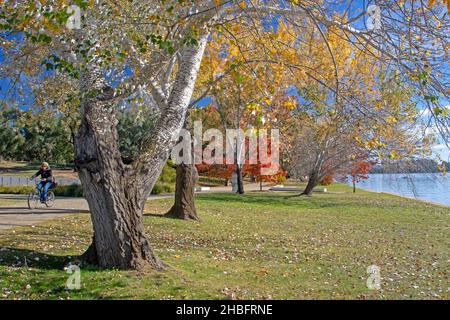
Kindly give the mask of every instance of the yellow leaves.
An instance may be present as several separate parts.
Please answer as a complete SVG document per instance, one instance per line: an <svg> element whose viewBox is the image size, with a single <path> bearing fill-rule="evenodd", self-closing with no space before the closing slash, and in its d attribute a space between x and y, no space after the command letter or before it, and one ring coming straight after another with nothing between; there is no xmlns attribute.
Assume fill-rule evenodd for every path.
<svg viewBox="0 0 450 320"><path fill-rule="evenodd" d="M289 109L293 109L296 108L297 104L293 101L289 100L285 102L284 101L284 106Z"/></svg>
<svg viewBox="0 0 450 320"><path fill-rule="evenodd" d="M239 55L239 49L236 45L230 44L229 50L229 54L234 57L240 56Z"/></svg>
<svg viewBox="0 0 450 320"><path fill-rule="evenodd" d="M429 0L428 2L428 6L432 7L435 3L437 1L433 0Z"/></svg>
<svg viewBox="0 0 450 320"><path fill-rule="evenodd" d="M397 159L401 158L401 155L397 153L398 152L394 149L393 148L388 156L389 159Z"/></svg>
<svg viewBox="0 0 450 320"><path fill-rule="evenodd" d="M350 62L350 67L352 68L356 68L358 64L358 60L354 57L353 57Z"/></svg>
<svg viewBox="0 0 450 320"><path fill-rule="evenodd" d="M235 24L229 27L229 28L232 32L232 33L236 35L237 34L239 34L242 30L241 26L239 24Z"/></svg>
<svg viewBox="0 0 450 320"><path fill-rule="evenodd" d="M252 102L247 105L247 109L250 113L257 112L261 112L262 108L261 107L258 103L254 102Z"/></svg>
<svg viewBox="0 0 450 320"><path fill-rule="evenodd" d="M383 108L383 103L380 101L376 101L374 107L377 111L381 111Z"/></svg>
<svg viewBox="0 0 450 320"><path fill-rule="evenodd" d="M386 123L393 124L397 123L397 119L394 117L390 115L391 116L388 116L386 120L388 122Z"/></svg>
<svg viewBox="0 0 450 320"><path fill-rule="evenodd" d="M383 142L378 139L380 138L374 137L366 143L366 148L369 149L380 149L386 146L387 145Z"/></svg>
<svg viewBox="0 0 450 320"><path fill-rule="evenodd" d="M271 99L272 98L266 97L263 99L266 104L270 106L272 102Z"/></svg>

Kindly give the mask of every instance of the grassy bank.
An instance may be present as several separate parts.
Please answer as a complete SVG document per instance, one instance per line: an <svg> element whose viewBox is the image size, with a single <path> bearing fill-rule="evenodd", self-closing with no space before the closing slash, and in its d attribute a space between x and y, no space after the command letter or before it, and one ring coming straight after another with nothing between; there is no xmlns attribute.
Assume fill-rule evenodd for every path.
<svg viewBox="0 0 450 320"><path fill-rule="evenodd" d="M449 299L448 278L450 209L390 195L360 191L353 195L349 188L341 185L336 187L341 194L315 194L312 198L302 197L285 198L286 194L254 193L241 196L232 194L207 194L197 196L197 204L202 223L180 221L157 216L169 210L173 199L154 200L148 203L144 220L146 231L158 253L172 268L166 272L105 270L82 266L81 275L82 289L75 291L64 290L67 275L63 269L66 263L74 260L89 244L91 237L91 227L88 215L74 215L31 227L0 231L0 260L0 287L4 298L55 298L92 298L113 299L118 298L171 299L198 298L277 299L309 298L362 299ZM381 269L381 290L371 290L366 287L367 267L374 264ZM25 256L28 268L24 266Z"/></svg>

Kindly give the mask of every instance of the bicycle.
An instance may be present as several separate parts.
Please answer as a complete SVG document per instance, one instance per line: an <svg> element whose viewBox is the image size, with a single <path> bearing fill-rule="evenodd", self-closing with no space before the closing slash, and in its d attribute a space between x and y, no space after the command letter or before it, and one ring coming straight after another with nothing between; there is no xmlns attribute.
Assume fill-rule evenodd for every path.
<svg viewBox="0 0 450 320"><path fill-rule="evenodd" d="M40 180L36 179L35 182L36 182L36 186L35 190L28 195L28 205L29 209L33 209L37 208L38 204L40 201L41 192L42 192L39 187ZM54 205L55 199L54 189L56 188L56 184L57 183L53 182L51 187L48 189L47 193L47 197L44 203L47 207L51 207Z"/></svg>

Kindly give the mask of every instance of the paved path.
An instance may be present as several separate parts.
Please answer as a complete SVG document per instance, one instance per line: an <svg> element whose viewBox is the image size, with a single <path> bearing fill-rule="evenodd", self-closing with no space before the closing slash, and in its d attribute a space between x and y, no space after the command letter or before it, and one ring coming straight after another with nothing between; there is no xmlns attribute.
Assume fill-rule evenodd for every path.
<svg viewBox="0 0 450 320"><path fill-rule="evenodd" d="M89 213L89 210L87 202L84 198L68 197L57 197L53 208L48 208L41 203L37 209L30 210L27 205L27 195L18 195L0 194L0 201L5 200L6 204L0 204L0 229L7 229L19 226L33 225L40 222L75 213L85 214ZM231 187L224 187L216 187L212 188L208 191L203 191L197 193L201 194L219 192L231 192ZM256 191L260 189L259 184L254 184L245 185L245 191ZM161 195L151 195L148 199L157 199L173 197L173 194L165 194ZM267 190L268 186L264 186L262 190Z"/></svg>
<svg viewBox="0 0 450 320"><path fill-rule="evenodd" d="M11 201L11 203L0 205L0 229L7 229L19 226L33 225L40 222L64 216L68 214L85 214L89 213L89 210L87 202L84 198L66 197L57 197L55 204L52 208L48 208L43 204L39 204L38 208L30 210L27 205L27 195L10 195L0 194L0 201L3 200ZM174 195L157 195L150 197L154 199L172 197Z"/></svg>
<svg viewBox="0 0 450 320"><path fill-rule="evenodd" d="M33 225L40 222L69 214L78 213L89 213L86 200L82 198L76 198L58 197L53 208L44 207L46 206L40 203L37 209L30 210L27 205L27 195L4 195L4 194L0 196L0 200L11 200L12 204L0 205L0 229L6 229L18 226Z"/></svg>

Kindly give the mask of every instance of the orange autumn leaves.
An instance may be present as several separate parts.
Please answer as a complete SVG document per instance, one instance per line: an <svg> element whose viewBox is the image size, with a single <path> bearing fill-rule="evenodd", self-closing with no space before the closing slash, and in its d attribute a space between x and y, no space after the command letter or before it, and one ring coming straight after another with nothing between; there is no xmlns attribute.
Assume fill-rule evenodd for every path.
<svg viewBox="0 0 450 320"><path fill-rule="evenodd" d="M442 0L438 1L434 0L429 0L428 2L428 6L431 7L435 6L437 3L441 3L447 6L447 8L450 12L450 0Z"/></svg>

